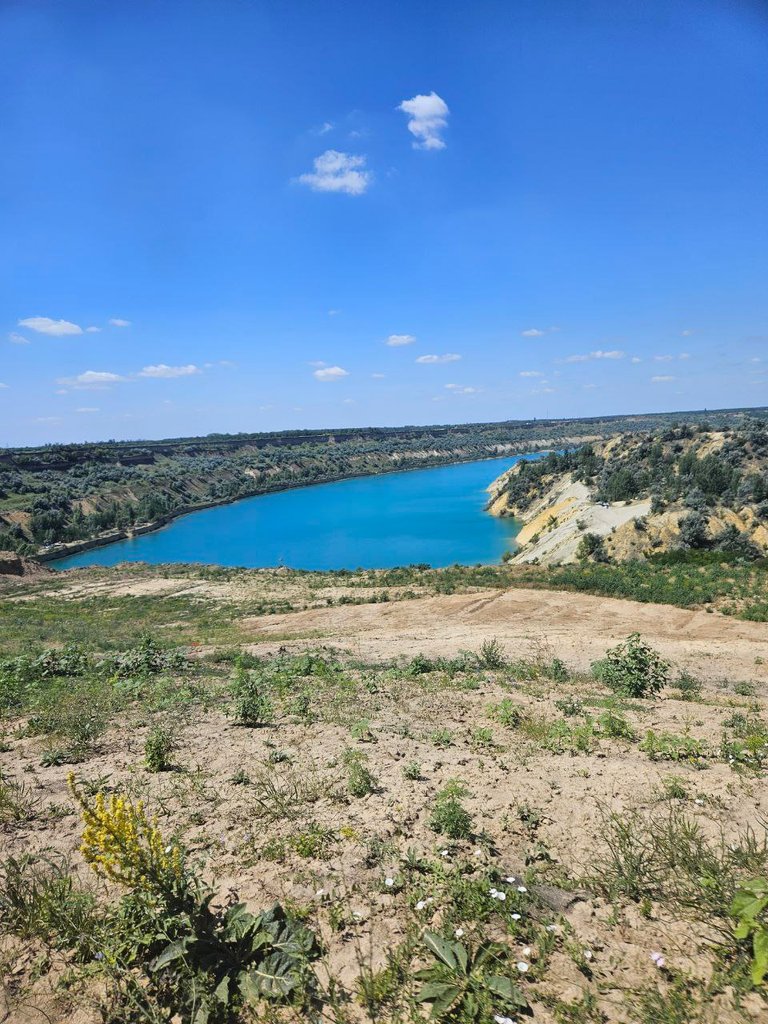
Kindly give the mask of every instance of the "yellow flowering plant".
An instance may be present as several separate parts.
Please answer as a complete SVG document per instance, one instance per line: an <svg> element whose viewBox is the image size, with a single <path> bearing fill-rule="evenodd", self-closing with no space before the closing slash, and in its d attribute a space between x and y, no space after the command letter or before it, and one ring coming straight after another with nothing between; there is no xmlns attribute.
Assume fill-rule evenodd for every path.
<svg viewBox="0 0 768 1024"><path fill-rule="evenodd" d="M90 804L75 782L74 774L70 773L68 780L69 790L81 809L84 826L81 851L87 863L100 875L134 890L152 891L169 895L178 892L188 882L182 850L176 842L166 843L159 829L156 818L148 818L142 801L135 804L123 796L112 794L107 799L99 792Z"/></svg>

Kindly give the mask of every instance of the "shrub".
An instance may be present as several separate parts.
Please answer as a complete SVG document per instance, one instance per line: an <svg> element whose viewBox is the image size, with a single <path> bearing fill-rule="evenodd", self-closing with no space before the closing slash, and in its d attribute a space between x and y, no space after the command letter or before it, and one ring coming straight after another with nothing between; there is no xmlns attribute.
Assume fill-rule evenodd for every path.
<svg viewBox="0 0 768 1024"><path fill-rule="evenodd" d="M144 747L144 763L149 772L160 772L169 770L171 766L170 758L177 746L175 731L166 726L156 725L150 731L146 739Z"/></svg>
<svg viewBox="0 0 768 1024"><path fill-rule="evenodd" d="M583 560L591 559L601 562L607 561L607 555L604 543L603 538L593 533L585 533L581 538L577 550L576 555L578 559Z"/></svg>
<svg viewBox="0 0 768 1024"><path fill-rule="evenodd" d="M445 835L452 839L468 839L472 836L473 822L470 814L461 803L461 798L467 794L466 787L452 779L436 796L434 807L430 820L430 826L436 833Z"/></svg>
<svg viewBox="0 0 768 1024"><path fill-rule="evenodd" d="M363 797L375 791L376 785L376 780L367 765L367 756L359 751L349 748L344 752L343 759L347 775L347 786L350 793L353 797Z"/></svg>
<svg viewBox="0 0 768 1024"><path fill-rule="evenodd" d="M731 906L731 914L737 921L734 933L736 938L742 940L751 939L752 953L751 975L752 983L757 986L762 984L768 972L768 878L760 878L742 882L738 888Z"/></svg>
<svg viewBox="0 0 768 1024"><path fill-rule="evenodd" d="M618 694L625 696L641 698L658 693L669 680L670 665L662 656L642 640L638 633L633 633L622 643L607 652L604 660L592 667L598 678Z"/></svg>
<svg viewBox="0 0 768 1024"><path fill-rule="evenodd" d="M232 712L236 720L244 725L253 727L268 723L272 717L272 705L269 684L258 671L245 669L237 663L230 689L232 700Z"/></svg>
<svg viewBox="0 0 768 1024"><path fill-rule="evenodd" d="M503 698L498 705L488 705L488 715L505 727L513 728L519 726L523 718L522 710L509 698Z"/></svg>
<svg viewBox="0 0 768 1024"><path fill-rule="evenodd" d="M483 641L478 658L478 663L482 668L489 669L499 669L503 667L505 663L505 659L502 647L497 638L494 638Z"/></svg>
<svg viewBox="0 0 768 1024"><path fill-rule="evenodd" d="M414 760L406 764L403 768L403 776L407 779L413 781L419 781L422 777L422 766L420 762Z"/></svg>

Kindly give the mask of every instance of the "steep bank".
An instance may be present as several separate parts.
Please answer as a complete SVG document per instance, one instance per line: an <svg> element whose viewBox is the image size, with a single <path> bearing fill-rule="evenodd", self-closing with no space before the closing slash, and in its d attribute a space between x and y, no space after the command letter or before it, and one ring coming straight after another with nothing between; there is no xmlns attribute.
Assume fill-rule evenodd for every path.
<svg viewBox="0 0 768 1024"><path fill-rule="evenodd" d="M768 552L768 432L757 422L739 431L684 427L648 435L617 437L559 455L552 454L534 466L515 466L490 485L488 509L493 515L514 517L524 523L513 562L569 563L582 556L624 561L681 549L741 552L744 557L757 557Z"/></svg>

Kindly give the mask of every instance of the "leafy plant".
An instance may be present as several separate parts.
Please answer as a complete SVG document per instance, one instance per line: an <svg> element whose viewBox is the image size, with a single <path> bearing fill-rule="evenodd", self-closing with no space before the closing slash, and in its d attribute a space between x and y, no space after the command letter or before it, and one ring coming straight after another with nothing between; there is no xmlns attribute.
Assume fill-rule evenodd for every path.
<svg viewBox="0 0 768 1024"><path fill-rule="evenodd" d="M349 748L344 752L343 761L346 769L348 790L353 797L363 797L375 791L376 785L376 779L368 767L366 755L359 751Z"/></svg>
<svg viewBox="0 0 768 1024"><path fill-rule="evenodd" d="M753 985L758 986L763 984L768 973L768 877L743 881L738 888L731 905L731 913L737 922L734 932L736 938L741 940L752 939L752 956L751 977Z"/></svg>
<svg viewBox="0 0 768 1024"><path fill-rule="evenodd" d="M506 1016L528 1008L527 1000L519 988L509 977L509 950L501 945L485 941L472 950L457 941L449 941L432 931L425 931L423 938L424 944L434 958L432 963L416 973L417 980L423 982L417 994L418 1002L431 1003L431 1018L437 1020L449 1020L480 1024L493 1019L494 1015Z"/></svg>
<svg viewBox="0 0 768 1024"><path fill-rule="evenodd" d="M503 667L506 661L502 647L498 639L495 637L482 642L478 658L478 663L482 668L489 669L499 669Z"/></svg>
<svg viewBox="0 0 768 1024"><path fill-rule="evenodd" d="M169 770L171 766L171 756L177 746L176 735L173 729L166 726L156 725L150 731L145 741L144 750L144 762L148 772L160 772Z"/></svg>
<svg viewBox="0 0 768 1024"><path fill-rule="evenodd" d="M419 781L422 777L422 766L420 762L414 760L407 763L403 768L403 776L407 779L413 781Z"/></svg>
<svg viewBox="0 0 768 1024"><path fill-rule="evenodd" d="M430 827L439 834L443 834L453 839L466 839L472 836L473 820L471 815L461 803L461 798L468 793L462 784L452 780L436 796L433 810L430 820Z"/></svg>
<svg viewBox="0 0 768 1024"><path fill-rule="evenodd" d="M624 642L609 650L604 659L593 667L598 678L618 694L625 696L642 698L657 693L670 681L670 665L662 656L642 640L639 633L633 633Z"/></svg>
<svg viewBox="0 0 768 1024"><path fill-rule="evenodd" d="M232 712L236 720L244 725L252 727L268 723L272 717L272 705L268 684L258 671L246 669L240 664L236 664L233 678L230 688L232 700Z"/></svg>

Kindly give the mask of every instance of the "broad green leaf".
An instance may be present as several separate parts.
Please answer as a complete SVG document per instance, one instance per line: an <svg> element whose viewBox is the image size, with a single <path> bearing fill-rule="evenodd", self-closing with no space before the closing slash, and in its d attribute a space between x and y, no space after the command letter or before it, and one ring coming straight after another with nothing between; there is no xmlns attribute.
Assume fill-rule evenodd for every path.
<svg viewBox="0 0 768 1024"><path fill-rule="evenodd" d="M240 977L240 988L244 998L252 1002L261 997L273 998L286 996L289 992L297 986L299 980L296 969L296 961L285 953L272 953L257 966L252 968Z"/></svg>
<svg viewBox="0 0 768 1024"><path fill-rule="evenodd" d="M522 1009L527 1007L528 1003L525 997L519 988L510 978L504 976L494 975L486 978L486 984L489 991L505 1000L507 1007L513 1009Z"/></svg>
<svg viewBox="0 0 768 1024"><path fill-rule="evenodd" d="M754 958L751 975L753 983L758 986L762 984L768 971L768 929L761 928L753 935L753 954Z"/></svg>
<svg viewBox="0 0 768 1024"><path fill-rule="evenodd" d="M455 950L455 945L442 938L440 935L430 931L425 931L423 938L424 943L431 952L443 963L451 969L456 970L458 962Z"/></svg>
<svg viewBox="0 0 768 1024"><path fill-rule="evenodd" d="M214 999L227 1006L230 996L230 988L231 978L229 974L226 974L219 983L214 991Z"/></svg>
<svg viewBox="0 0 768 1024"><path fill-rule="evenodd" d="M171 943L161 952L155 960L153 966L153 970L158 971L172 962L185 956L190 943L189 937Z"/></svg>

